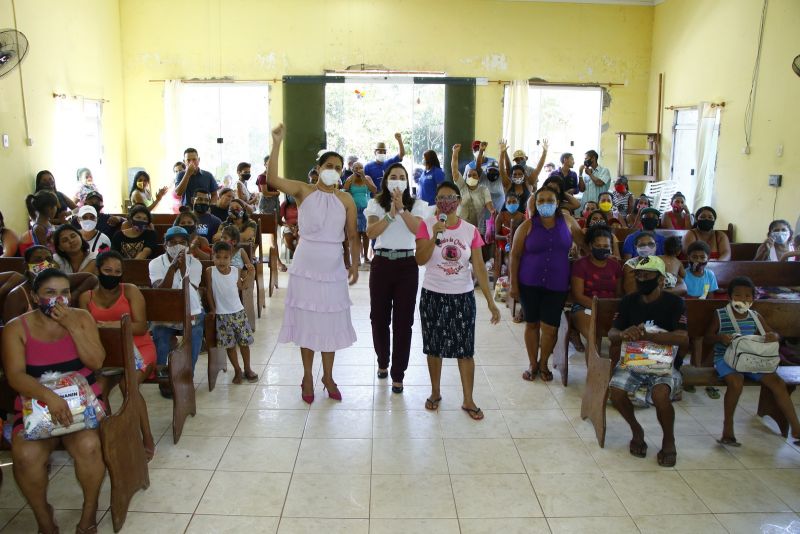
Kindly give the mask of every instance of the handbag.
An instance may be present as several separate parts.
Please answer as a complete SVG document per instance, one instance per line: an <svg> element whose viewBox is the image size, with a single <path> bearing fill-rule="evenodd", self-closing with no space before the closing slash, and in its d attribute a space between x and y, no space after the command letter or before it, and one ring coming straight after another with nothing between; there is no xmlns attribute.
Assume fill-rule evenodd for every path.
<svg viewBox="0 0 800 534"><path fill-rule="evenodd" d="M748 309L748 314L754 321L760 335L741 335L741 331L730 304L728 304L725 309L730 318L736 333L724 355L724 362L738 372L747 373L771 373L775 372L780 362L779 347L779 342L766 342L764 329L756 314Z"/></svg>

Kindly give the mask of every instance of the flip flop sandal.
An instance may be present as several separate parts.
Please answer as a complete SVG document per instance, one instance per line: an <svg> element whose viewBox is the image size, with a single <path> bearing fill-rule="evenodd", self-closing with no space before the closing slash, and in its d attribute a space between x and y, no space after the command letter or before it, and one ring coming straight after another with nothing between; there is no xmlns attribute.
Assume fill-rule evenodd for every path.
<svg viewBox="0 0 800 534"><path fill-rule="evenodd" d="M549 382L553 380L553 374L549 369L545 368L539 370L539 373L541 377L544 382Z"/></svg>
<svg viewBox="0 0 800 534"><path fill-rule="evenodd" d="M252 371L248 371L244 373L244 378L246 378L249 382L254 383L252 382L257 382L259 378L257 374Z"/></svg>
<svg viewBox="0 0 800 534"><path fill-rule="evenodd" d="M648 446L646 442L637 442L631 439L629 446L629 450L630 454L638 458L645 458L647 452Z"/></svg>
<svg viewBox="0 0 800 534"><path fill-rule="evenodd" d="M676 463L677 457L677 452L664 452L662 449L657 455L657 461L659 466L666 467L674 467Z"/></svg>
<svg viewBox="0 0 800 534"><path fill-rule="evenodd" d="M530 370L532 369L526 369L522 374L522 376L523 380L530 381L534 381L539 371L536 369Z"/></svg>
<svg viewBox="0 0 800 534"><path fill-rule="evenodd" d="M710 386L705 388L705 390L708 396L712 399L719 399L720 397L720 393L719 389Z"/></svg>
<svg viewBox="0 0 800 534"><path fill-rule="evenodd" d="M480 408L472 409L462 406L462 410L466 411L473 420L482 420L484 417L484 415Z"/></svg>
<svg viewBox="0 0 800 534"><path fill-rule="evenodd" d="M727 437L723 437L719 439L718 438L717 443L724 445L735 447L741 447L741 443L739 442L734 438Z"/></svg>
<svg viewBox="0 0 800 534"><path fill-rule="evenodd" d="M438 410L439 404L441 402L442 398L441 396L436 399L432 399L428 398L425 403L425 407L427 410L434 411Z"/></svg>

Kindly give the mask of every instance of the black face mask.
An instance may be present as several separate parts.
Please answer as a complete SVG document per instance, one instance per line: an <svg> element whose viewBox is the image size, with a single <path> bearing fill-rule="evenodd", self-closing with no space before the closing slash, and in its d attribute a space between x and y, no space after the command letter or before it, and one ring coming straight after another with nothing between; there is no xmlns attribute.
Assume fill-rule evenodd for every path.
<svg viewBox="0 0 800 534"><path fill-rule="evenodd" d="M203 214L207 213L210 207L210 205L206 203L195 203L194 206L194 211L198 213L199 214Z"/></svg>
<svg viewBox="0 0 800 534"><path fill-rule="evenodd" d="M494 171L488 171L487 174L487 179L492 182L496 181L499 177L499 171L492 170Z"/></svg>
<svg viewBox="0 0 800 534"><path fill-rule="evenodd" d="M592 247L591 251L594 258L599 261L602 261L608 258L611 254L611 250L606 248L600 248Z"/></svg>
<svg viewBox="0 0 800 534"><path fill-rule="evenodd" d="M696 272L698 272L704 268L708 263L707 261L705 262L694 262L690 264L691 266L691 271Z"/></svg>
<svg viewBox="0 0 800 534"><path fill-rule="evenodd" d="M591 160L588 159L584 161L584 167L590 167L592 164Z"/></svg>
<svg viewBox="0 0 800 534"><path fill-rule="evenodd" d="M147 227L149 223L145 221L137 221L135 220L131 222L131 223L133 227L140 231L144 231Z"/></svg>
<svg viewBox="0 0 800 534"><path fill-rule="evenodd" d="M644 295L648 295L652 293L658 286L660 278L656 277L648 280L636 280L636 284L637 290L640 294Z"/></svg>
<svg viewBox="0 0 800 534"><path fill-rule="evenodd" d="M715 220L707 219L698 219L696 223L697 228L705 232L709 231L713 229L715 224Z"/></svg>
<svg viewBox="0 0 800 534"><path fill-rule="evenodd" d="M99 282L102 287L108 290L112 290L118 287L121 281L122 276L109 275L102 273L98 273L97 277Z"/></svg>
<svg viewBox="0 0 800 534"><path fill-rule="evenodd" d="M646 230L651 231L656 229L658 225L658 219L653 217L648 217L641 219L642 226Z"/></svg>
<svg viewBox="0 0 800 534"><path fill-rule="evenodd" d="M189 225L187 226L182 226L190 236L194 234L196 230L196 226L194 225Z"/></svg>
<svg viewBox="0 0 800 534"><path fill-rule="evenodd" d="M251 173L244 173L241 175L241 179L244 181L246 181L250 179L251 177Z"/></svg>

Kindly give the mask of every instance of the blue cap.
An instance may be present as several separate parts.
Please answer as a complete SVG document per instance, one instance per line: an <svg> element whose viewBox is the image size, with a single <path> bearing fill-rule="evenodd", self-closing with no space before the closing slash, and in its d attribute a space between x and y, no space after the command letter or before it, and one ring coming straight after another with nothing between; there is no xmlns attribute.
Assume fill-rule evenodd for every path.
<svg viewBox="0 0 800 534"><path fill-rule="evenodd" d="M189 235L186 230L182 227L178 226L172 226L166 231L165 235L165 239L168 239L172 237L179 236L184 237L188 239Z"/></svg>

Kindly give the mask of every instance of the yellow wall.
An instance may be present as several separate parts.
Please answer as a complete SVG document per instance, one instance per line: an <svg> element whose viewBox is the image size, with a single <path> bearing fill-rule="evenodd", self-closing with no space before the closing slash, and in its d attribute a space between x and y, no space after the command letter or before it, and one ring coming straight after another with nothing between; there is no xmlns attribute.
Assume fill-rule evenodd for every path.
<svg viewBox="0 0 800 534"><path fill-rule="evenodd" d="M657 77L659 72L665 73L665 105L686 105L704 101L726 101L722 114L717 162L714 205L723 225L732 222L737 226L737 241L751 242L764 240L775 204L774 218L797 219L800 194L800 112L796 109L800 99L800 79L791 70L792 59L800 52L800 35L797 31L800 9L799 0L770 0L766 22L752 135L750 155L741 154L745 141L743 124L755 56L762 0L668 0L655 8L654 34L647 124L655 123L657 104ZM668 177L673 113L665 110L662 125L664 140L662 147L664 176ZM768 174L783 174L783 185L777 192L767 185ZM776 156L776 147L783 144L783 157Z"/></svg>
<svg viewBox="0 0 800 534"><path fill-rule="evenodd" d="M120 0L127 122L128 166L144 166L164 184L171 178L171 167L164 169L162 85L147 80L231 76L241 79L270 79L288 75L320 75L324 69L342 69L355 63L384 64L387 68L445 71L452 76L474 76L510 80L537 77L552 81L589 82L622 81L628 85L611 89L613 101L603 119L610 124L601 141L605 164L616 169L616 131L644 129L649 67L653 7L563 4L480 0L318 0L172 0ZM502 86L477 87L476 134L494 144L502 132ZM281 121L282 87L272 86L271 123ZM581 29L589 21L593 29ZM181 159L179 153L169 159Z"/></svg>
<svg viewBox="0 0 800 534"><path fill-rule="evenodd" d="M34 174L39 170L53 166L54 143L53 120L56 111L52 92L110 100L104 106L103 127L106 171L112 182L104 187L107 192L120 190L125 167L124 116L119 11L117 2L108 0L16 0L17 25L30 41L29 53L22 63L22 77L24 84L30 135L34 146L26 147L19 74L19 68L0 79L0 134L9 134L10 145L8 149L0 148L0 167L2 171L3 186L0 206L9 227L19 231L26 228L27 218L23 198L33 191ZM13 28L12 0L0 0L0 28ZM73 191L75 178L74 169L70 175L56 176L58 187L66 193ZM108 197L106 203L110 211L117 202Z"/></svg>

